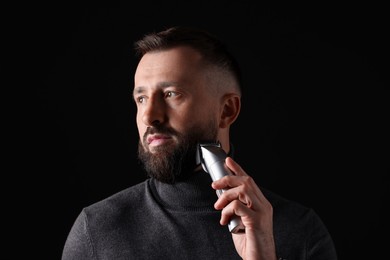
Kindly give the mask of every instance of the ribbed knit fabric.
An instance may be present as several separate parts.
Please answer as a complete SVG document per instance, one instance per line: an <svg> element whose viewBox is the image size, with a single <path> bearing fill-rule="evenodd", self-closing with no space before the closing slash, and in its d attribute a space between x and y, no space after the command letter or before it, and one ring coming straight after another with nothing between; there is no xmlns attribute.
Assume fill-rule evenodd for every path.
<svg viewBox="0 0 390 260"><path fill-rule="evenodd" d="M186 181L177 183L173 185L161 183L153 179L149 179L139 184L124 190L108 198L84 208L76 220L70 232L64 247L62 260L75 260L94 259L105 260L128 259L222 259L240 259L235 249L228 227L219 225L220 212L215 210L213 205L217 198L215 191L211 187L211 179L207 173L199 171ZM336 259L336 254L332 240L321 220L313 211L299 204L284 199L262 188L263 193L270 201L274 208L274 230L278 256L285 259Z"/></svg>

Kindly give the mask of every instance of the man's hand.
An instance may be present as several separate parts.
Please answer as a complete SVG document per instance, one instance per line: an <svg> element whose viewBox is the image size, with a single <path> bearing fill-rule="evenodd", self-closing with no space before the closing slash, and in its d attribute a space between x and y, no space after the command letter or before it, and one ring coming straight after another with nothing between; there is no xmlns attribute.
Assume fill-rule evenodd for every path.
<svg viewBox="0 0 390 260"><path fill-rule="evenodd" d="M231 157L227 157L225 161L228 168L232 171L234 175L224 177L212 183L212 187L217 190L220 189L227 189L221 195L214 205L216 210L222 210L220 223L224 225L228 224L230 218L234 215L240 216L245 228L245 233L232 234L234 243L238 253L244 260L261 260L259 259L273 260L277 259L276 255L274 238L273 233L273 209L271 204L265 197L254 181Z"/></svg>

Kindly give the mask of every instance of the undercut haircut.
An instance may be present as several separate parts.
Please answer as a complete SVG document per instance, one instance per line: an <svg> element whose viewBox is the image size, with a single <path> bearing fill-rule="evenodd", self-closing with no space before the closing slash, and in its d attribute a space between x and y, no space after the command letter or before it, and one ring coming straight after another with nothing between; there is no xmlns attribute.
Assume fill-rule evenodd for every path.
<svg viewBox="0 0 390 260"><path fill-rule="evenodd" d="M167 50L175 47L184 46L191 47L200 53L205 63L214 66L231 75L236 82L237 89L241 95L242 89L242 79L241 70L237 61L221 40L207 31L197 28L191 27L175 26L159 32L148 33L139 40L134 43L134 47L136 58L141 59L146 53Z"/></svg>

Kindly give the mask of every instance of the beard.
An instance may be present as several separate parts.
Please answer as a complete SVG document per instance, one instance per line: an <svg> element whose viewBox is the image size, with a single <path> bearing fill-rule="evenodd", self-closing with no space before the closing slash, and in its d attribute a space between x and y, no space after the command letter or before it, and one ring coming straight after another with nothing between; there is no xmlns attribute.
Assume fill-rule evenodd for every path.
<svg viewBox="0 0 390 260"><path fill-rule="evenodd" d="M176 138L177 142L174 146L170 145L158 147L158 150L152 153L144 147L140 139L138 149L138 158L141 162L149 177L152 177L162 182L172 184L178 181L184 180L192 175L197 165L196 160L196 155L198 143L200 141L216 141L218 129L217 123L213 120L209 120L208 124L201 126L197 125L190 128L188 130L185 134L180 134L173 129L162 126L153 126L148 128L143 138L143 143L146 143L147 134L156 133L170 135Z"/></svg>

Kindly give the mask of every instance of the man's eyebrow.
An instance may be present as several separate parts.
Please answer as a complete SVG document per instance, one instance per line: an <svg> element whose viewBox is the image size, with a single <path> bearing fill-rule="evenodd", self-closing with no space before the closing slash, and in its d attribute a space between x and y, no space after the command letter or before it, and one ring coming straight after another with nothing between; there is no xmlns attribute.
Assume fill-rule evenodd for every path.
<svg viewBox="0 0 390 260"><path fill-rule="evenodd" d="M173 86L177 86L178 84L177 82L169 81L165 81L157 84L157 87L160 88L165 88ZM146 91L146 87L142 86L137 86L139 87L135 87L133 91L133 96L137 94L140 94L145 92Z"/></svg>
<svg viewBox="0 0 390 260"><path fill-rule="evenodd" d="M143 93L145 91L145 87L141 86L137 87L135 87L133 91L133 96L137 94Z"/></svg>

